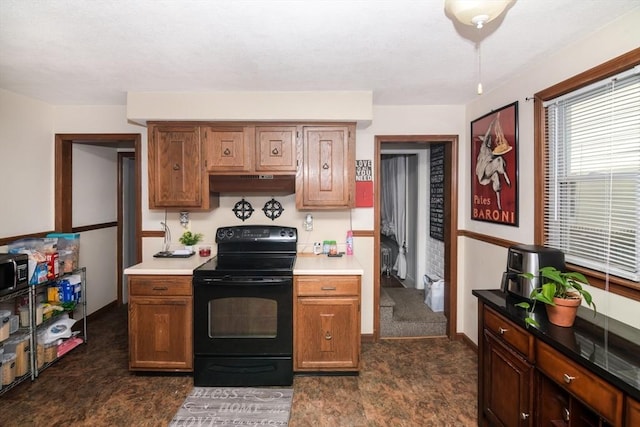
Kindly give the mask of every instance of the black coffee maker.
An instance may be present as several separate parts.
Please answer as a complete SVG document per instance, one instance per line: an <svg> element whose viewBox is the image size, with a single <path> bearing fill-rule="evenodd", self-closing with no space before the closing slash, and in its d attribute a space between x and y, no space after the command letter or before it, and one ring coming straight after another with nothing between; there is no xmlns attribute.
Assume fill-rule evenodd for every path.
<svg viewBox="0 0 640 427"><path fill-rule="evenodd" d="M508 251L507 266L502 279L502 290L519 297L529 299L532 290L540 286L539 281L539 271L541 267L551 266L561 271L566 270L564 253L559 250L542 246L532 245L515 245L510 247ZM534 277L532 280L521 276L524 273L531 273Z"/></svg>

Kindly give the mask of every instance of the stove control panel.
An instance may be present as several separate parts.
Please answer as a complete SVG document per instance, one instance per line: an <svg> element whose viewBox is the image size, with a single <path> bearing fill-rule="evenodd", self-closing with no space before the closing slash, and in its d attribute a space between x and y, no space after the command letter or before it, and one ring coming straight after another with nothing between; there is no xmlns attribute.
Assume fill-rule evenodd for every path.
<svg viewBox="0 0 640 427"><path fill-rule="evenodd" d="M292 227L266 226L250 225L252 226L234 226L217 228L216 237L216 242L254 242L258 241L265 242L275 241L284 242L297 242L297 229Z"/></svg>

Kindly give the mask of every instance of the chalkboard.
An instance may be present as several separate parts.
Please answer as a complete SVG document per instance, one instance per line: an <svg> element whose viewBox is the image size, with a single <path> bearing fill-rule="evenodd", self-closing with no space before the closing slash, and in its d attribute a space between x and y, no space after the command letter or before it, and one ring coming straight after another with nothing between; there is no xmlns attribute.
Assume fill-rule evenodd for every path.
<svg viewBox="0 0 640 427"><path fill-rule="evenodd" d="M430 147L430 236L440 241L444 241L444 222L445 218L444 205L444 186L445 182L444 163L444 144L437 144Z"/></svg>

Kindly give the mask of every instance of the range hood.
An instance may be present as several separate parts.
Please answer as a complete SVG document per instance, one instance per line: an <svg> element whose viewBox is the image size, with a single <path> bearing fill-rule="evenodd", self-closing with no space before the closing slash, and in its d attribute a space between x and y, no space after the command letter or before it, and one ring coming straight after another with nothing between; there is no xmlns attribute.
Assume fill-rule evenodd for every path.
<svg viewBox="0 0 640 427"><path fill-rule="evenodd" d="M290 175L210 175L209 178L210 193L238 194L245 195L256 194L263 195L270 194L286 195L295 193L295 174Z"/></svg>

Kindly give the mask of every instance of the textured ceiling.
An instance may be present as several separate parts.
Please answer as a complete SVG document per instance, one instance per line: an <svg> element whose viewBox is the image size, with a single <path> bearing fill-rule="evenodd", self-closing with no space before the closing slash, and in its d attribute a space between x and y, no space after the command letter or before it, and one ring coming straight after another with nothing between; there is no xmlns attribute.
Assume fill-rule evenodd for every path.
<svg viewBox="0 0 640 427"><path fill-rule="evenodd" d="M372 90L375 104L463 104L473 99L478 78L476 42L482 38L482 81L486 91L535 60L552 53L640 6L640 0L516 0L502 18L487 25L482 31L454 23L444 13L444 0L284 0L280 1L258 0L0 0L0 88L58 105L75 104L125 104L127 91L227 91Z"/></svg>

